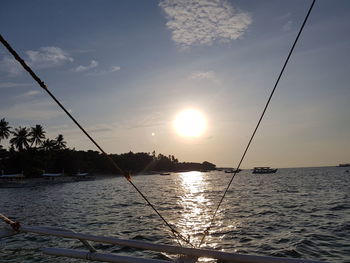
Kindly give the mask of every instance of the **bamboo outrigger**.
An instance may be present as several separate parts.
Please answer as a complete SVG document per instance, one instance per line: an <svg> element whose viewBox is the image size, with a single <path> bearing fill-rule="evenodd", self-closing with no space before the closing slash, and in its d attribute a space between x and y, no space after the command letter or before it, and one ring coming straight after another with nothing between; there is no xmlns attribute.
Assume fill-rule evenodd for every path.
<svg viewBox="0 0 350 263"><path fill-rule="evenodd" d="M90 261L94 261L120 263L168 263L173 261L154 259L147 259L115 255L107 253L98 253L96 249L88 242L91 241L121 246L153 251L176 255L181 255L174 261L184 263L195 262L202 257L215 259L226 262L245 263L321 263L320 261L316 261L301 259L248 255L233 253L204 249L184 247L168 245L156 244L141 241L120 239L119 238L77 233L66 229L50 227L26 226L18 226L16 230L6 225L0 232L0 238L12 236L21 233L27 233L52 236L74 239L81 241L87 249L86 251L58 248L43 248L42 252L46 255L83 259ZM9 224L15 224L11 220Z"/></svg>

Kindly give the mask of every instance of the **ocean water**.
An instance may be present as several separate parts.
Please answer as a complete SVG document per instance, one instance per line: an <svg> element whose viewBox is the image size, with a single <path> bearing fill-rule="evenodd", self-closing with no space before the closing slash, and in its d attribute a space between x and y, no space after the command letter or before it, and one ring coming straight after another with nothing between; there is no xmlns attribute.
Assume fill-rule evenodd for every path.
<svg viewBox="0 0 350 263"><path fill-rule="evenodd" d="M276 174L254 175L248 170L243 171L236 176L217 216L215 224L205 242L204 248L247 254L302 258L335 262L350 262L350 175L346 168L331 167L305 168L279 169ZM0 188L0 212L27 225L64 227L78 232L168 244L177 244L168 229L122 177L91 181L85 181L36 187L11 189ZM225 188L232 174L217 171L205 173L198 172L176 173L167 176L153 175L132 177L134 182L178 231L191 238L193 245L198 243ZM22 234L0 240L0 263L15 262L85 262L80 260L42 255L40 249L44 247L55 247L84 249L79 241L28 234ZM149 258L167 259L168 255L155 252L139 251L129 248L93 243L99 252L138 256Z"/></svg>

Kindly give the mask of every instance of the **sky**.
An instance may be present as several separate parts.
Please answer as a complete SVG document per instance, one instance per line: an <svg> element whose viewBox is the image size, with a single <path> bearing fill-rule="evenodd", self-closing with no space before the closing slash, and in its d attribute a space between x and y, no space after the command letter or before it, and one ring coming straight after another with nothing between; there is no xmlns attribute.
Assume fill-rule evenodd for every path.
<svg viewBox="0 0 350 263"><path fill-rule="evenodd" d="M49 88L108 153L141 152L152 152L175 155L180 161L209 162L226 167L237 165L311 2L306 0L281 1L277 0L201 0L119 1L105 0L101 1L3 0L0 9L0 33L33 69ZM318 0L277 89L269 108L242 166L246 168L257 166L285 167L328 166L350 161L350 2L346 0L331 1ZM5 118L12 127L42 125L51 139L62 133L71 149L97 149L13 59L4 47L0 47L0 118ZM200 137L190 138L178 135L172 124L178 113L186 109L196 109L206 117L207 128Z"/></svg>

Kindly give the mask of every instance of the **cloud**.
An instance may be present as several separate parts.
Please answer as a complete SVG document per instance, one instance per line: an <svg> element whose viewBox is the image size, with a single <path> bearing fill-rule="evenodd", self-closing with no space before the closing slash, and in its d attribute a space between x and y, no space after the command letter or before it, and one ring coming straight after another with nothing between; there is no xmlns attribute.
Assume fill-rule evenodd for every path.
<svg viewBox="0 0 350 263"><path fill-rule="evenodd" d="M0 83L0 88L10 88L23 87L27 87L32 85L33 84L23 83L7 82L2 82L4 83Z"/></svg>
<svg viewBox="0 0 350 263"><path fill-rule="evenodd" d="M96 76L108 74L119 71L122 68L119 66L111 66L109 69L97 71L87 73L92 76Z"/></svg>
<svg viewBox="0 0 350 263"><path fill-rule="evenodd" d="M86 66L80 65L73 70L76 72L82 72L87 71L94 68L98 66L99 63L97 61L93 60L91 60L90 64Z"/></svg>
<svg viewBox="0 0 350 263"><path fill-rule="evenodd" d="M93 133L104 132L109 132L114 130L114 129L113 125L107 124L98 124L88 127L88 131Z"/></svg>
<svg viewBox="0 0 350 263"><path fill-rule="evenodd" d="M148 127L153 127L161 125L164 123L163 115L159 112L154 112L154 113L146 115L136 116L134 118L130 119L127 120L127 123L124 123L126 129L134 129Z"/></svg>
<svg viewBox="0 0 350 263"><path fill-rule="evenodd" d="M201 71L197 71L195 72L194 72L189 75L189 79L198 80L203 80L208 79L215 80L217 79L214 72L212 71L203 72Z"/></svg>
<svg viewBox="0 0 350 263"><path fill-rule="evenodd" d="M252 20L249 14L247 13L237 11L232 5L225 0L162 0L159 5L165 13L168 21L167 21L166 25L172 32L172 38L180 47L188 47L192 45L212 45L214 41L227 42L239 38L246 30L249 24L251 24Z"/></svg>
<svg viewBox="0 0 350 263"><path fill-rule="evenodd" d="M6 72L7 73L11 76L16 76L23 72L23 70L19 63L14 59L8 56L4 56L0 61L0 71Z"/></svg>
<svg viewBox="0 0 350 263"><path fill-rule="evenodd" d="M285 31L286 32L291 30L292 29L293 23L290 19L289 21L284 24L282 28L284 32Z"/></svg>
<svg viewBox="0 0 350 263"><path fill-rule="evenodd" d="M121 68L118 66L112 66L109 71L110 73L113 72L119 71Z"/></svg>
<svg viewBox="0 0 350 263"><path fill-rule="evenodd" d="M62 65L68 62L73 62L74 60L69 54L60 48L51 46L52 47L42 47L37 51L29 50L25 52L28 58L24 58L27 64L33 67L42 68L48 68ZM4 55L4 56L0 61L0 70L9 74L9 76L16 76L24 71L21 65L14 59L8 55Z"/></svg>
<svg viewBox="0 0 350 263"><path fill-rule="evenodd" d="M42 68L47 68L57 66L59 66L67 62L73 62L74 60L73 58L69 56L69 54L60 48L58 47L51 46L49 47L41 47L38 51L34 51L32 50L26 51L26 53L29 58L29 59L28 63L32 66Z"/></svg>
<svg viewBox="0 0 350 263"><path fill-rule="evenodd" d="M37 95L41 93L39 90L31 90L23 94L24 97L31 97Z"/></svg>
<svg viewBox="0 0 350 263"><path fill-rule="evenodd" d="M65 114L58 109L56 104L52 102L36 100L31 100L33 101L28 101L16 104L5 110L2 110L4 116L7 116L8 119L22 120L26 120L39 121L49 120L53 118Z"/></svg>

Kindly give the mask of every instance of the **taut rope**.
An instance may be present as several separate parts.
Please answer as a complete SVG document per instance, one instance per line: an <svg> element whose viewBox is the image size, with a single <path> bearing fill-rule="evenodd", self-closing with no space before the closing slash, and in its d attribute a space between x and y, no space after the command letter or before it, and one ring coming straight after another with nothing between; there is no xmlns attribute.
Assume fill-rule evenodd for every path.
<svg viewBox="0 0 350 263"><path fill-rule="evenodd" d="M168 228L169 228L176 239L180 239L184 241L188 244L192 246L188 238L185 237L170 225L164 217L160 213L155 207L148 199L131 180L131 176L129 172L123 171L117 164L102 148L89 134L79 123L72 115L60 102L53 94L46 85L34 72L25 62L11 46L0 34L0 41L13 56L32 77L39 85L43 89L48 93L48 94L66 114L79 128L90 140L102 153L110 162L117 171L123 175L132 186L163 221Z"/></svg>
<svg viewBox="0 0 350 263"><path fill-rule="evenodd" d="M291 48L282 68L275 83L263 110L258 121L245 149L236 169L225 190L214 212L211 220L209 225L204 232L201 240L198 246L199 247L204 243L205 238L209 233L209 231L213 225L218 211L231 185L234 178L239 170L254 137L261 123L263 118L272 98L283 73L287 65L300 36L307 21L312 10L316 0L313 1L309 9L301 27Z"/></svg>

